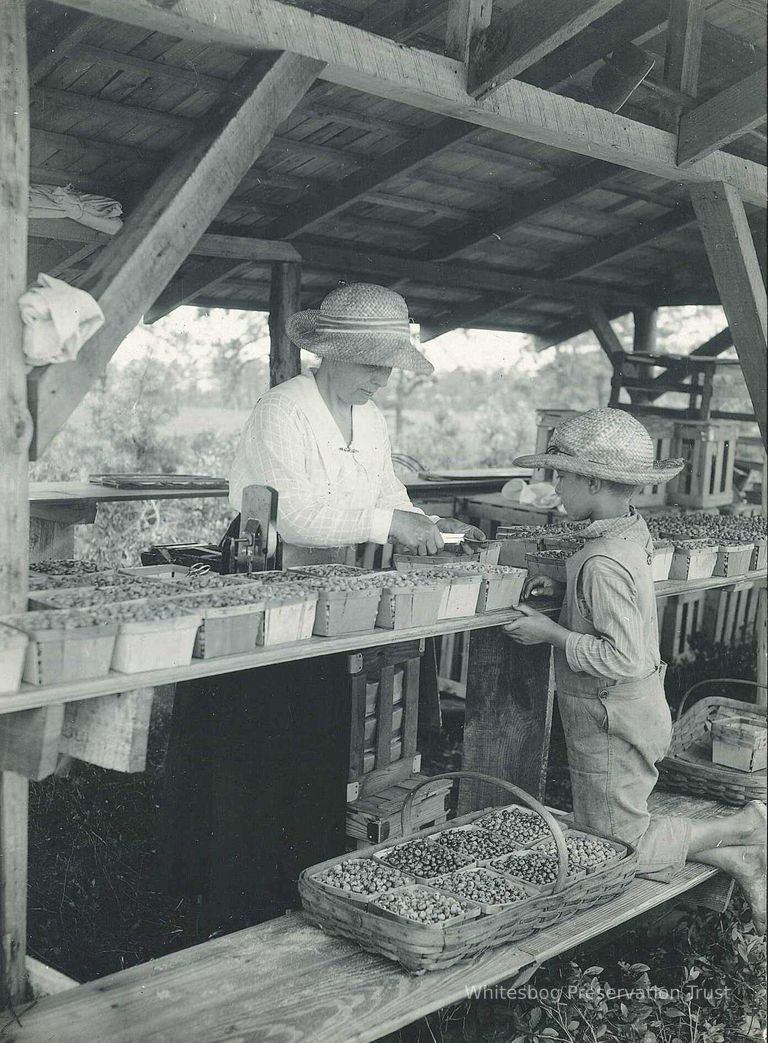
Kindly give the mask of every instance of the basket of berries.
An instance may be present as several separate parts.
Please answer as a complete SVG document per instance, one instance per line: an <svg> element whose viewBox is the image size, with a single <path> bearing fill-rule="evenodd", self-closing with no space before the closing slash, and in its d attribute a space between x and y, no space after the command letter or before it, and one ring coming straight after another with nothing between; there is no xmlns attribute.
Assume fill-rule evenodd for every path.
<svg viewBox="0 0 768 1043"><path fill-rule="evenodd" d="M718 555L718 541L706 538L695 538L674 541L674 552L670 568L669 580L693 580L705 578L710 578L713 574Z"/></svg>
<svg viewBox="0 0 768 1043"><path fill-rule="evenodd" d="M33 611L3 618L4 623L25 633L28 638L23 670L23 681L40 686L78 681L106 676L109 672L117 633L117 625L104 617L103 613L89 609Z"/></svg>
<svg viewBox="0 0 768 1043"><path fill-rule="evenodd" d="M447 967L497 946L513 942L620 894L634 878L638 857L634 848L582 831L570 830L533 798L510 783L473 772L459 772L431 777L409 792L402 810L404 840L392 841L338 857L302 871L298 886L306 916L328 932L353 940L367 950L385 955L415 973ZM420 789L437 781L463 778L495 784L514 795L519 805L478 811L413 837L411 833L413 799ZM551 850L523 846L549 840Z"/></svg>
<svg viewBox="0 0 768 1043"><path fill-rule="evenodd" d="M0 624L0 694L5 694L17 692L21 682L28 641L27 633L4 624Z"/></svg>

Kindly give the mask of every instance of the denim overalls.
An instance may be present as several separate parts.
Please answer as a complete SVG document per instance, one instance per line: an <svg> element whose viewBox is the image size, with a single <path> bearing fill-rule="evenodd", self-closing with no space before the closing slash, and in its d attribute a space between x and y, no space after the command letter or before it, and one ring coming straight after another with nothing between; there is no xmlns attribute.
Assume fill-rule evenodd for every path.
<svg viewBox="0 0 768 1043"><path fill-rule="evenodd" d="M657 617L652 574L652 541L641 519L637 532L626 537L605 535L591 540L567 561L567 587L559 622L571 632L597 634L579 604L579 575L586 562L593 558L611 558L625 569L633 580L643 624L642 635L644 646L636 650L640 678L622 682L571 670L563 650L554 650L558 705L565 734L572 786L575 824L630 843L639 848L638 872L666 881L685 864L690 829L685 818L651 817L646 804L658 778L656 763L666 754L671 738L671 718L663 687L663 666L659 659Z"/></svg>

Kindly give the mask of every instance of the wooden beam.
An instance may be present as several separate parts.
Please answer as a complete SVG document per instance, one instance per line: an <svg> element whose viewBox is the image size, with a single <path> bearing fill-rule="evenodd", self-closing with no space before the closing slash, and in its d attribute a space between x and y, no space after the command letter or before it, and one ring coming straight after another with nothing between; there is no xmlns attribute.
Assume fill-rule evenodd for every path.
<svg viewBox="0 0 768 1043"><path fill-rule="evenodd" d="M467 64L469 60L471 42L475 35L490 25L492 9L492 0L449 0L445 49L446 55Z"/></svg>
<svg viewBox="0 0 768 1043"><path fill-rule="evenodd" d="M633 310L634 327L633 332L633 352L652 354L656 351L656 339L658 320L658 310L653 308L645 308L641 307Z"/></svg>
<svg viewBox="0 0 768 1043"><path fill-rule="evenodd" d="M763 438L765 439L768 409L767 335L766 292L753 239L743 204L731 186L722 184L691 186L691 196L709 259Z"/></svg>
<svg viewBox="0 0 768 1043"><path fill-rule="evenodd" d="M670 8L665 61L665 83L669 87L694 97L697 95L704 22L704 0L669 0Z"/></svg>
<svg viewBox="0 0 768 1043"><path fill-rule="evenodd" d="M272 387L301 374L301 351L290 339L286 329L286 320L301 308L301 265L294 263L276 263L272 265L269 319L270 347L270 386Z"/></svg>
<svg viewBox="0 0 768 1043"><path fill-rule="evenodd" d="M620 0L523 0L512 11L491 22L487 28L473 36L469 53L468 92L476 98L482 98L520 74L582 31L586 27L619 5Z"/></svg>
<svg viewBox="0 0 768 1043"><path fill-rule="evenodd" d="M30 388L35 424L34 454L38 457L106 366L117 347L157 297L157 289L165 285L219 211L249 167L270 142L273 133L316 77L321 66L313 59L281 54L231 114L202 132L190 147L172 161L127 220L120 234L106 244L98 265L84 287L98 300L107 319L105 327L91 339L74 362L46 368L30 375Z"/></svg>
<svg viewBox="0 0 768 1043"><path fill-rule="evenodd" d="M22 344L22 323L16 300L26 289L29 127L25 8L19 1L0 5L0 284L3 288L0 297L0 395L0 614L26 610L28 549L28 451L30 428L27 411ZM9 769L0 771L0 1010L16 1005L24 998L26 937L28 779ZM0 729L0 749L14 730ZM30 724L29 710L17 715Z"/></svg>
<svg viewBox="0 0 768 1043"><path fill-rule="evenodd" d="M689 224L694 220L693 211L688 207L679 206L675 211L643 224L632 230L574 251L537 273L537 278L567 280L584 273L602 264L623 256L635 249ZM467 308L459 309L422 333L421 340L425 342L453 329L471 327L474 321L484 321L498 310L511 307L524 301L527 295L512 297L502 301L497 294L484 296ZM578 327L579 334L591 328L591 323ZM576 335L566 332L559 340L564 340ZM566 328L570 329L573 320L569 320ZM555 344L561 341L553 340L547 344ZM616 314L623 314L625 310L618 310Z"/></svg>
<svg viewBox="0 0 768 1043"><path fill-rule="evenodd" d="M491 237L501 242L520 224L545 214L563 204L591 191L622 172L620 167L599 161L591 161L578 166L550 184L517 194L509 204L495 207L492 213L479 215L429 244L428 255L432 260L449 259Z"/></svg>
<svg viewBox="0 0 768 1043"><path fill-rule="evenodd" d="M490 100L477 101L468 95L462 84L462 65L453 59L402 45L275 0L234 0L223 8L212 0L183 0L170 9L145 0L72 0L73 7L184 39L199 39L202 31L208 42L230 47L290 51L327 63L321 77L337 84L512 135L618 164L663 178L695 183L715 180L732 184L746 201L762 206L766 192L766 168L719 151L685 169L676 167L676 135L513 80L498 89Z"/></svg>
<svg viewBox="0 0 768 1043"><path fill-rule="evenodd" d="M766 102L766 69L762 68L744 79L728 88L698 107L687 112L681 117L678 134L678 165L685 166L695 162L739 137L749 130L765 122L768 109Z"/></svg>
<svg viewBox="0 0 768 1043"><path fill-rule="evenodd" d="M80 41L95 24L96 19L73 10L68 10L65 15L64 24L64 32L42 54L30 56L29 82L34 85L41 80L59 64L68 53L70 47Z"/></svg>
<svg viewBox="0 0 768 1043"><path fill-rule="evenodd" d="M593 330L600 346L611 361L618 356L624 356L626 352L611 323L605 309L594 304L589 310Z"/></svg>

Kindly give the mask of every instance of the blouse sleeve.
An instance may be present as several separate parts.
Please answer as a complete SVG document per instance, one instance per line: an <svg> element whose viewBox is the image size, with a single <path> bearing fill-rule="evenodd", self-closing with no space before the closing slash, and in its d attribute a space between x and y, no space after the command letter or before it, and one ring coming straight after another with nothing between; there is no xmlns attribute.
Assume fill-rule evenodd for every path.
<svg viewBox="0 0 768 1043"><path fill-rule="evenodd" d="M321 495L311 479L308 463L311 449L297 410L276 396L265 399L256 406L244 430L230 484L230 498L236 505L239 501L245 484L257 482L271 486L278 491L278 529L284 541L309 546L337 546L369 541L383 543L387 541L392 513L378 506L366 509L352 509L328 504L327 497Z"/></svg>
<svg viewBox="0 0 768 1043"><path fill-rule="evenodd" d="M385 417L381 413L380 417L382 430L383 457L381 490L377 506L390 511L397 510L404 510L424 514L422 510L412 504L405 486L398 478L394 471L391 454L391 445Z"/></svg>

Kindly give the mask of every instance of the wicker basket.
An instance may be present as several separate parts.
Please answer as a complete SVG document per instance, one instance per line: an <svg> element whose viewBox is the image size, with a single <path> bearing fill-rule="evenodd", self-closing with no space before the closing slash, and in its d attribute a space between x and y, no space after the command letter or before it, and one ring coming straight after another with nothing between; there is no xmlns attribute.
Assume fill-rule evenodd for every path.
<svg viewBox="0 0 768 1043"><path fill-rule="evenodd" d="M329 932L355 941L365 949L388 957L415 973L444 968L498 946L511 943L617 896L627 887L635 875L638 856L633 848L627 847L627 856L590 875L568 880L567 852L561 828L554 816L532 797L511 783L475 772L457 772L431 777L410 792L403 806L403 837L410 833L412 800L420 789L436 780L464 778L498 785L544 818L553 836L559 857L557 880L551 889L531 888L528 899L503 907L486 907L480 916L460 918L442 925L430 925L382 916L372 902L354 904L336 897L314 879L322 871L348 859L349 855L340 856L303 871L299 879L299 889L304 909L310 919ZM485 809L453 821L450 828L475 822L488 814L491 809ZM355 857L363 858L394 846L391 842L355 852ZM418 835L427 838L442 831L440 827Z"/></svg>
<svg viewBox="0 0 768 1043"><path fill-rule="evenodd" d="M749 773L712 763L711 756L711 726L713 719L722 716L745 716L762 719L767 715L765 708L741 701L722 697L713 697L702 699L683 715L683 710L690 694L703 685L725 681L729 683L757 687L756 681L721 679L708 679L695 685L685 693L673 729L671 745L666 757L659 764L660 786L666 789L739 806L753 799L766 801L766 770Z"/></svg>

